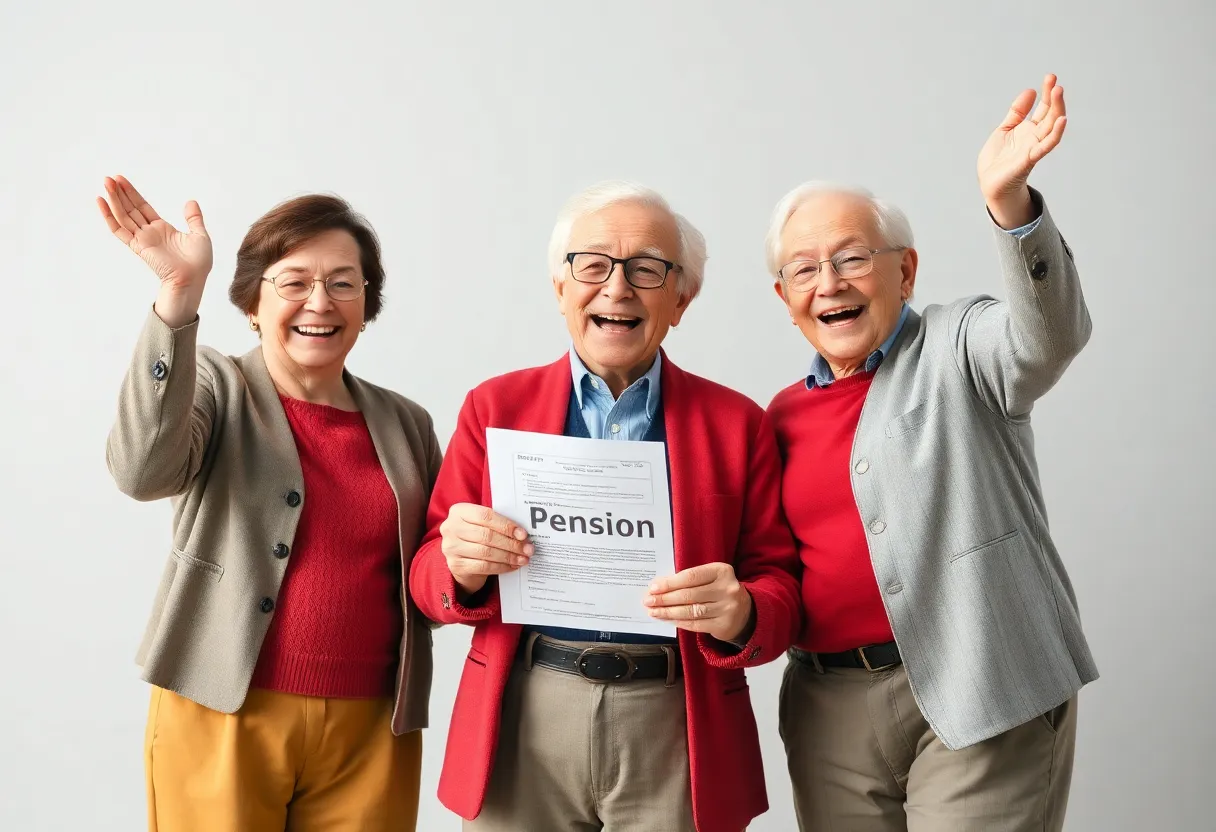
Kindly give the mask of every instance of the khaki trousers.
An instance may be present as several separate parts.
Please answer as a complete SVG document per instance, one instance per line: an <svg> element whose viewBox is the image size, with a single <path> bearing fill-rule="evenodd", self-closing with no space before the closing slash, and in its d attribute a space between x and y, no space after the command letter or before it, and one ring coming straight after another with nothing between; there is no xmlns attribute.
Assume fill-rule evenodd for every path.
<svg viewBox="0 0 1216 832"><path fill-rule="evenodd" d="M782 683L780 719L800 830L819 832L1054 832L1062 830L1072 769L1076 724L1075 699L1038 718L976 745L953 752L937 739L916 704L903 665L877 673L861 669L825 669L822 673L791 658Z"/></svg>
<svg viewBox="0 0 1216 832"><path fill-rule="evenodd" d="M145 742L149 829L153 832L396 832L412 832L416 827L421 766L421 732L394 737L390 729L392 699L353 700L311 697L253 689L239 712L230 715L211 710L168 690L153 688Z"/></svg>
<svg viewBox="0 0 1216 832"><path fill-rule="evenodd" d="M683 678L667 688L663 679L601 684L537 665L528 670L520 660L513 669L503 699L501 728L492 775L483 809L475 820L464 822L464 829L479 832L563 832L602 830L609 832L696 832L693 826ZM631 653L646 652L641 648L628 648Z"/></svg>

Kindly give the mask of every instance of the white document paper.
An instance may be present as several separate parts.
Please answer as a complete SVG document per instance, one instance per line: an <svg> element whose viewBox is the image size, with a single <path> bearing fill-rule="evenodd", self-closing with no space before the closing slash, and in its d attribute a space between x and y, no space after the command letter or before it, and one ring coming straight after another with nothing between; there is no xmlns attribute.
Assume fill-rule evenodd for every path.
<svg viewBox="0 0 1216 832"><path fill-rule="evenodd" d="M528 531L535 549L528 565L498 577L503 622L666 636L675 636L675 625L650 618L642 601L653 578L674 573L674 552L666 459L664 443L589 439L491 428L486 431L493 509Z"/></svg>

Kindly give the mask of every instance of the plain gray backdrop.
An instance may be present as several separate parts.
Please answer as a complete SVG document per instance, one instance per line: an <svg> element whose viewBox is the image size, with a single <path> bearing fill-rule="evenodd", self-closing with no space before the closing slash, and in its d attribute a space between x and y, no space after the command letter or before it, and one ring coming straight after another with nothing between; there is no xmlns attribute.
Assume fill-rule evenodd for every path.
<svg viewBox="0 0 1216 832"><path fill-rule="evenodd" d="M761 245L771 207L786 190L809 177L864 183L908 211L921 255L916 307L976 292L1001 293L996 258L974 170L978 150L1018 92L1056 71L1065 89L1070 122L1063 143L1032 175L1075 253L1095 325L1092 342L1035 412L1038 455L1054 534L1069 567L1103 677L1082 694L1069 830L1204 830L1216 828L1211 807L1216 758L1212 720L1213 562L1212 265L1213 5L1205 0L1142 2L711 3L707 2L305 3L39 4L3 0L0 37L0 252L4 265L0 511L0 830L141 829L144 823L143 729L149 693L132 662L170 539L168 503L138 504L118 494L105 469L104 448L122 375L157 283L147 268L109 235L93 204L105 174L123 173L176 225L187 198L200 201L217 255L201 314L201 342L238 354L256 341L225 296L237 246L249 223L282 199L310 191L338 192L366 214L382 236L388 273L386 310L350 355L352 371L427 405L446 444L465 391L490 375L554 360L568 344L546 272L545 249L556 211L568 195L602 178L630 178L660 190L707 235L710 255L704 292L665 343L673 360L765 403L805 370L811 352L770 289ZM419 828L444 831L460 825L434 798L450 710L470 631L451 626L439 632ZM750 674L772 807L751 829L790 831L795 823L775 714L782 659Z"/></svg>

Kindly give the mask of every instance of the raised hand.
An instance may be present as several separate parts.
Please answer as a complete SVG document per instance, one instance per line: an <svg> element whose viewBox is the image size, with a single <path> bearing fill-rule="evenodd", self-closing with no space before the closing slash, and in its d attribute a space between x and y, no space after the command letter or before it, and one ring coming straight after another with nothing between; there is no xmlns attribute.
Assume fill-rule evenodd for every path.
<svg viewBox="0 0 1216 832"><path fill-rule="evenodd" d="M977 163L977 171L980 187L988 207L997 223L1008 230L1031 222L1035 217L1027 182L1030 172L1038 162L1060 143L1066 124L1064 93L1055 76L1049 73L1044 80L1042 93L1034 113L1030 115L1035 99L1035 91L1028 89L1019 94L1012 104L1004 120L990 136L980 152Z"/></svg>
<svg viewBox="0 0 1216 832"><path fill-rule="evenodd" d="M212 245L205 228L200 208L193 199L185 205L185 218L189 232L183 233L164 220L123 176L106 177L104 185L109 201L98 197L97 203L104 219L114 236L147 263L161 281L161 289L156 306L157 313L171 326L180 326L191 322L197 314L205 282L213 261Z"/></svg>
<svg viewBox="0 0 1216 832"><path fill-rule="evenodd" d="M526 564L533 552L533 545L527 541L527 532L507 518L484 506L465 503L451 505L448 516L440 526L442 552L455 581L466 593L471 594L481 589L490 576L513 571Z"/></svg>
<svg viewBox="0 0 1216 832"><path fill-rule="evenodd" d="M713 562L689 568L671 576L656 579L651 585L645 603L651 616L658 619L672 621L677 628L706 633L722 641L735 641L743 634L749 622L753 604L750 594L738 581L731 563Z"/></svg>

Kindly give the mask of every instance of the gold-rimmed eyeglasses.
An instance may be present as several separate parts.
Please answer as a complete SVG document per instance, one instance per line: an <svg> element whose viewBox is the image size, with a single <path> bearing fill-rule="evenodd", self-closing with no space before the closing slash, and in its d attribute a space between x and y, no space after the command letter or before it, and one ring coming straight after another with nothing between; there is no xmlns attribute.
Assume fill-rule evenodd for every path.
<svg viewBox="0 0 1216 832"><path fill-rule="evenodd" d="M278 295L285 300L295 302L307 300L311 296L316 284L321 283L331 300L337 302L350 302L361 296L368 281L349 274L332 275L325 279L307 278L295 273L286 273L269 278L263 277L263 281L271 283Z"/></svg>

